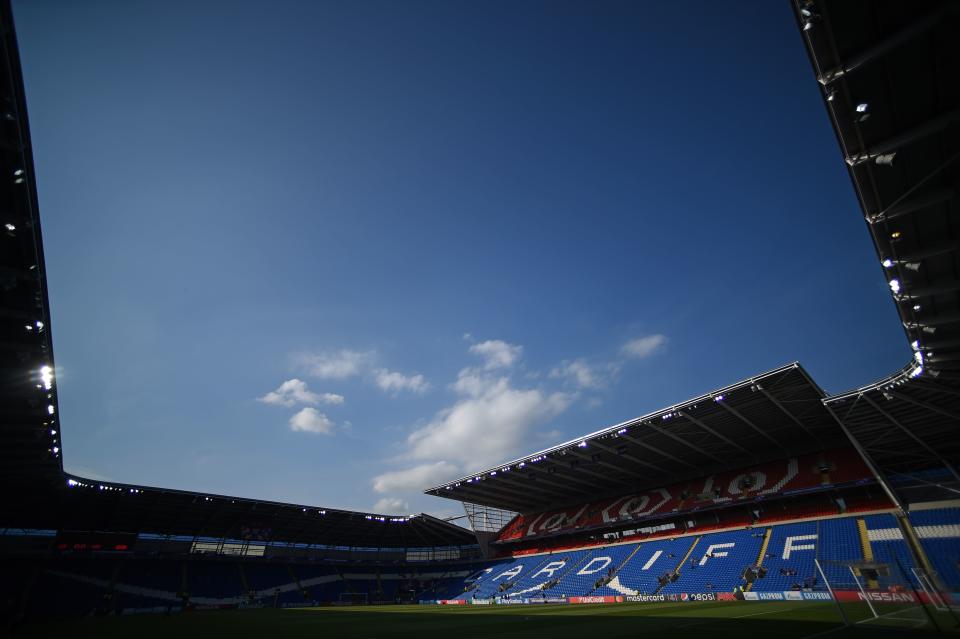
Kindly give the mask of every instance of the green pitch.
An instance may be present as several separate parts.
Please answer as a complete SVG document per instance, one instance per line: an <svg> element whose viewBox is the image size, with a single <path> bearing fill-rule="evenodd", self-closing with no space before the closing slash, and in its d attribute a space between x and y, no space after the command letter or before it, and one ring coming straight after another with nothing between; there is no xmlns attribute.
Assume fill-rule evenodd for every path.
<svg viewBox="0 0 960 639"><path fill-rule="evenodd" d="M44 623L21 626L13 636L22 637L157 639L202 639L252 637L263 639L284 637L323 638L510 639L600 639L654 637L673 639L736 639L770 637L793 639L869 637L936 637L934 629L919 608L880 611L885 617L844 629L840 624L838 612L832 603L808 602L702 602L698 603L575 605L465 606L384 606L202 611L168 615L146 615L85 619L67 623ZM955 621L943 613L935 618L945 633L956 634ZM845 608L853 618L866 618L866 610L855 605Z"/></svg>

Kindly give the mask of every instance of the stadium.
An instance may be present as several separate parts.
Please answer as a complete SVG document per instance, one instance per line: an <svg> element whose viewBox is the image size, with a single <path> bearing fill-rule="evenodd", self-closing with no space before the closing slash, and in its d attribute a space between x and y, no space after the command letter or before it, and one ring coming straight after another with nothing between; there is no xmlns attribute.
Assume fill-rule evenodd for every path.
<svg viewBox="0 0 960 639"><path fill-rule="evenodd" d="M828 396L799 362L790 363L652 412L423 490L463 506L470 528L429 515L401 516L94 480L64 472L58 402L43 243L25 94L11 6L0 5L3 45L2 243L0 469L5 495L0 517L4 630L14 636L304 635L321 632L346 637L483 636L669 633L673 636L909 636L957 632L960 594L960 263L960 168L960 55L954 42L960 13L953 3L792 0L799 45L803 41L856 196L876 253L913 357L888 377Z"/></svg>

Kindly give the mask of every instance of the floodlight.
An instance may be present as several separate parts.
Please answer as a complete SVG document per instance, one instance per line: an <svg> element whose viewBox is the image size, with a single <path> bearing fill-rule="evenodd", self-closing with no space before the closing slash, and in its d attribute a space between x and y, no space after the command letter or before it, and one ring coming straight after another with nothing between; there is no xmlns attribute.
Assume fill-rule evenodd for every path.
<svg viewBox="0 0 960 639"><path fill-rule="evenodd" d="M874 161L878 165L892 166L894 159L896 155L896 152L892 152L885 154L881 154L875 157Z"/></svg>
<svg viewBox="0 0 960 639"><path fill-rule="evenodd" d="M49 391L52 388L53 380L53 369L49 366L46 365L40 368L40 378L44 388Z"/></svg>
<svg viewBox="0 0 960 639"><path fill-rule="evenodd" d="M894 294L899 294L901 289L899 279L893 279L889 281L889 285L891 289Z"/></svg>

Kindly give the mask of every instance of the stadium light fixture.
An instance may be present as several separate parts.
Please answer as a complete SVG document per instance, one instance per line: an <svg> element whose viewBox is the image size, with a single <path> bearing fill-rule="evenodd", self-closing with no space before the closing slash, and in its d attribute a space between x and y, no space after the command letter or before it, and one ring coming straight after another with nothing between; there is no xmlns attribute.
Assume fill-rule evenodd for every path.
<svg viewBox="0 0 960 639"><path fill-rule="evenodd" d="M914 306L913 304L912 310L916 312L916 311L920 311L922 307L921 306L920 304L915 304Z"/></svg>
<svg viewBox="0 0 960 639"><path fill-rule="evenodd" d="M890 288L894 294L899 294L901 289L900 283L898 279L894 278L889 281Z"/></svg>
<svg viewBox="0 0 960 639"><path fill-rule="evenodd" d="M890 153L877 155L874 159L874 161L877 165L886 166L892 166L897 152L892 152Z"/></svg>
<svg viewBox="0 0 960 639"><path fill-rule="evenodd" d="M580 448L586 448L588 444L587 443L586 441L582 441L577 444L577 446Z"/></svg>
<svg viewBox="0 0 960 639"><path fill-rule="evenodd" d="M911 342L911 346L915 351L919 351L920 347L919 341L917 340L913 340L915 341Z"/></svg>
<svg viewBox="0 0 960 639"><path fill-rule="evenodd" d="M919 365L918 365L909 373L909 377L911 378L915 378L922 374L923 372L923 367Z"/></svg>
<svg viewBox="0 0 960 639"><path fill-rule="evenodd" d="M40 368L40 378L43 385L44 389L51 390L53 383L53 370L50 366L46 365Z"/></svg>
<svg viewBox="0 0 960 639"><path fill-rule="evenodd" d="M724 400L725 398L726 397L722 394L721 394L714 397L714 401L716 402L720 402Z"/></svg>
<svg viewBox="0 0 960 639"><path fill-rule="evenodd" d="M866 121L870 116L869 108L869 104L864 102L859 104L855 107L855 111L859 114L856 119L857 122L862 123Z"/></svg>
<svg viewBox="0 0 960 639"><path fill-rule="evenodd" d="M881 262L882 266L886 268L890 268L893 267L894 263L890 258L886 258Z"/></svg>
<svg viewBox="0 0 960 639"><path fill-rule="evenodd" d="M68 479L67 482L68 487L75 487L80 483L73 479Z"/></svg>
<svg viewBox="0 0 960 639"><path fill-rule="evenodd" d="M48 414L53 415L55 412L55 408L52 404L47 406Z"/></svg>
<svg viewBox="0 0 960 639"><path fill-rule="evenodd" d="M10 223L6 223L5 226L6 230L11 232L16 230L16 226L15 225Z"/></svg>

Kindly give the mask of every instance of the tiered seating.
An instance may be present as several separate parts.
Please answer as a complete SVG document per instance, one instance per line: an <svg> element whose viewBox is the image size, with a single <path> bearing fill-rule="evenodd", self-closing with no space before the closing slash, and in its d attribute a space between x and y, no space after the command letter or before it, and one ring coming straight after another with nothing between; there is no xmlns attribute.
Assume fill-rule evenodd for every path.
<svg viewBox="0 0 960 639"><path fill-rule="evenodd" d="M844 518L840 519L830 519L819 522L819 536L817 546L817 558L822 560L821 565L828 579L834 585L851 583L854 577L846 566L829 563L833 561L858 562L863 560L863 553L859 538L859 534L855 518Z"/></svg>
<svg viewBox="0 0 960 639"><path fill-rule="evenodd" d="M751 504L762 498L765 504L772 497L791 492L813 490L844 484L857 484L871 481L872 474L853 449L839 449L796 457L749 468L745 468L646 491L641 493L574 505L566 508L518 515L498 534L498 541L533 539L554 533L642 520L647 518L720 505ZM838 508L825 502L816 506L810 515L838 514Z"/></svg>
<svg viewBox="0 0 960 639"><path fill-rule="evenodd" d="M251 590L269 592L283 584L290 584L293 580L289 571L285 565L269 563L255 563L251 562L246 564L244 568L248 584Z"/></svg>
<svg viewBox="0 0 960 639"><path fill-rule="evenodd" d="M822 587L822 580L818 577L815 564L817 539L817 521L776 526L773 527L771 536L762 565L767 569L766 576L758 579L754 583L752 590L773 592L790 590L799 585L815 583Z"/></svg>
<svg viewBox="0 0 960 639"><path fill-rule="evenodd" d="M637 544L622 545L596 549L578 565L568 571L557 585L548 591L548 595L561 596L568 594L585 595L593 592L598 579L607 577L617 570L636 548Z"/></svg>
<svg viewBox="0 0 960 639"><path fill-rule="evenodd" d="M745 568L755 564L763 540L762 534L750 529L738 531L715 533L703 536L686 562L680 569L680 577L662 589L663 593L724 591L729 592L739 585Z"/></svg>
<svg viewBox="0 0 960 639"><path fill-rule="evenodd" d="M863 517L866 524L874 559L878 563L888 565L889 575L880 577L879 584L881 588L887 588L893 585L898 585L914 581L912 570L914 564L900 528L895 517L890 514L878 514Z"/></svg>
<svg viewBox="0 0 960 639"><path fill-rule="evenodd" d="M530 571L515 581L513 586L504 594L510 597L532 597L541 594L542 588L550 582L561 577L569 570L578 566L593 551L584 551L583 550L542 556L543 563L535 569Z"/></svg>
<svg viewBox="0 0 960 639"><path fill-rule="evenodd" d="M188 563L188 591L191 597L224 598L246 596L237 563L233 562L208 560L210 561L196 561Z"/></svg>
<svg viewBox="0 0 960 639"><path fill-rule="evenodd" d="M500 595L500 587L505 583L515 582L529 571L542 563L542 556L527 556L512 562L498 564L488 573L476 582L476 588L457 597L461 599L469 599L473 598L484 599Z"/></svg>
<svg viewBox="0 0 960 639"><path fill-rule="evenodd" d="M960 541L960 509L937 509L913 512L909 516L919 539L929 559L943 584L955 592L960 591Z"/></svg>
<svg viewBox="0 0 960 639"><path fill-rule="evenodd" d="M696 538L692 536L672 539L652 541L643 543L627 564L623 566L610 583L596 590L596 595L653 594L659 588L658 577L673 570L684 557Z"/></svg>
<svg viewBox="0 0 960 639"><path fill-rule="evenodd" d="M181 591L182 581L182 562L178 561L146 559L132 559L124 562L118 576L118 581L156 590L176 593Z"/></svg>

